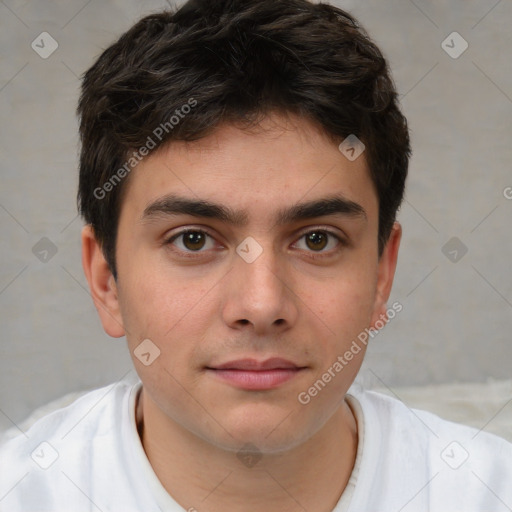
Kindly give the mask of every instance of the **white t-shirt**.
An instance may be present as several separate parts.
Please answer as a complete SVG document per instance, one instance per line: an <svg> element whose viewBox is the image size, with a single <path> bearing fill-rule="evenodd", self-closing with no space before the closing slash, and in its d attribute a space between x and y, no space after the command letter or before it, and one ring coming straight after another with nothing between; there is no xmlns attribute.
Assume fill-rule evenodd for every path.
<svg viewBox="0 0 512 512"><path fill-rule="evenodd" d="M201 512L200 502L187 504L184 509L166 492L156 476L146 456L137 432L135 420L135 403L141 384L124 381L86 394L67 407L58 410L37 421L27 432L5 442L0 449L0 512L80 512L84 511L117 512L178 512L188 510ZM353 386L348 397L358 422L359 436L356 464L346 489L333 512L499 512L512 510L512 444L493 435L443 420L427 412L410 409L398 400Z"/></svg>

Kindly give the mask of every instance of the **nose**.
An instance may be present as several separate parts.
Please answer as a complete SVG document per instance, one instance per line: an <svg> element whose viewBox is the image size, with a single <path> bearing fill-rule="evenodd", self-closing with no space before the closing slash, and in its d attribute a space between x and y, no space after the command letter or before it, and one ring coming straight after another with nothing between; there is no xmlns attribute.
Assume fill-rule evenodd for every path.
<svg viewBox="0 0 512 512"><path fill-rule="evenodd" d="M255 261L249 262L238 255L234 255L233 267L226 277L223 288L225 294L223 306L223 317L226 324L230 327L236 329L252 329L253 333L258 335L279 334L290 328L298 319L297 298L294 294L289 276L283 267L285 262L280 262L278 257L269 249L264 251Z"/></svg>

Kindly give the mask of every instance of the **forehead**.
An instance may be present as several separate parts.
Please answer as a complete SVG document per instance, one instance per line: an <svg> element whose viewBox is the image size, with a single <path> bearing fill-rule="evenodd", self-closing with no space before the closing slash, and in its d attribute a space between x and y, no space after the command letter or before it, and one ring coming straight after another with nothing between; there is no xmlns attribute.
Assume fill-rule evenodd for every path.
<svg viewBox="0 0 512 512"><path fill-rule="evenodd" d="M377 199L363 154L354 161L347 159L338 148L338 144L325 135L318 127L303 118L273 116L265 119L257 126L250 129L242 129L231 124L222 124L209 135L193 142L173 141L144 158L132 172L124 194L122 210L129 210L140 215L153 203L166 195L175 195L227 205L233 210L240 211L249 218L252 214L261 220L287 206L335 195L362 205L369 216L377 213Z"/></svg>

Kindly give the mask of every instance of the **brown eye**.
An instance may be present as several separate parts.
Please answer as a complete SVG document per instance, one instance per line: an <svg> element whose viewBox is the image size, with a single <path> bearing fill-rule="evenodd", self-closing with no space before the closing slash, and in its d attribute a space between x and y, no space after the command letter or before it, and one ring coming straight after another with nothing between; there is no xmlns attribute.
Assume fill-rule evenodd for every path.
<svg viewBox="0 0 512 512"><path fill-rule="evenodd" d="M319 251L324 250L328 243L328 234L324 232L312 232L305 235L306 244L308 248L314 251Z"/></svg>
<svg viewBox="0 0 512 512"><path fill-rule="evenodd" d="M182 252L204 252L209 249L213 249L215 245L214 239L206 232L199 230L187 230L176 234L169 239L167 243L173 245Z"/></svg>
<svg viewBox="0 0 512 512"><path fill-rule="evenodd" d="M293 246L297 248L312 253L318 253L326 256L336 250L341 248L343 241L337 234L326 230L316 229L303 234L300 238Z"/></svg>
<svg viewBox="0 0 512 512"><path fill-rule="evenodd" d="M188 249L192 251L196 251L201 249L204 247L206 240L206 235L201 232L188 232L183 234L183 245Z"/></svg>

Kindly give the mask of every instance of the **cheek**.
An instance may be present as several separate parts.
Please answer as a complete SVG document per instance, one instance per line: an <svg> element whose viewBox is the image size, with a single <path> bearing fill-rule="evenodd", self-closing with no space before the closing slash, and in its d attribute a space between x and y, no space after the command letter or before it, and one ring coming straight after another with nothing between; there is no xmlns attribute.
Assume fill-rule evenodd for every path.
<svg viewBox="0 0 512 512"><path fill-rule="evenodd" d="M184 276L168 275L164 272L139 272L135 270L130 274L131 278L120 287L120 304L129 348L138 374L146 383L156 387L173 385L172 375L180 381L189 379L194 372L194 368L200 365L200 356L204 345L203 340L218 320L218 290L207 283ZM136 359L137 348L144 339L150 339L156 346L159 352L158 359L147 368Z"/></svg>
<svg viewBox="0 0 512 512"><path fill-rule="evenodd" d="M199 311L205 311L210 305L213 294L208 292L211 287L203 280L199 281L188 276L186 272L171 272L163 265L155 265L145 264L145 270L135 264L129 268L124 268L120 285L120 301L123 318L128 329L144 336L151 334L160 338L171 335L174 330L178 330L186 325L190 328L198 327L197 316Z"/></svg>
<svg viewBox="0 0 512 512"><path fill-rule="evenodd" d="M353 268L321 285L311 282L309 287L302 287L303 291L300 295L304 303L305 319L316 322L328 336L321 338L326 348L332 347L338 350L342 349L344 344L348 343L369 325L373 309L376 287L376 281L372 275L372 271ZM314 291L306 292L307 288Z"/></svg>

